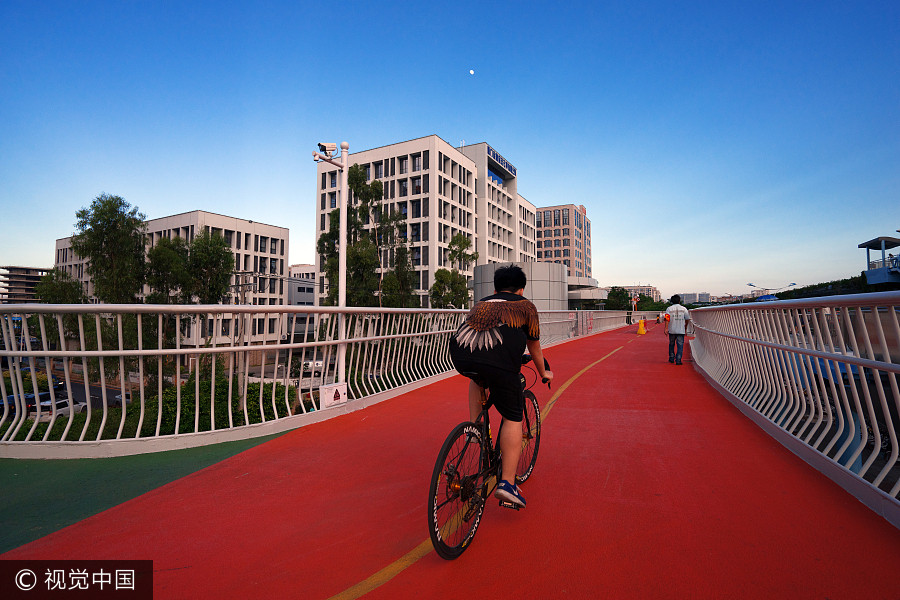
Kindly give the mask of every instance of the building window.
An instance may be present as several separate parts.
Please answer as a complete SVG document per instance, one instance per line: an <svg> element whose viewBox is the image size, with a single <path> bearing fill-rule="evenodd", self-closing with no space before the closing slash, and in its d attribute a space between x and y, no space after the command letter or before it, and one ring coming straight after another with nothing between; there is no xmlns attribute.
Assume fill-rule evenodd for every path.
<svg viewBox="0 0 900 600"><path fill-rule="evenodd" d="M569 223L569 209L563 209L563 220L562 224L564 225L568 225Z"/></svg>
<svg viewBox="0 0 900 600"><path fill-rule="evenodd" d="M375 163L375 177L376 179L380 179L384 177L384 166L382 162L377 162L379 163Z"/></svg>
<svg viewBox="0 0 900 600"><path fill-rule="evenodd" d="M336 188L337 186L337 174L336 172L332 172L331 174L330 172L330 187L332 188Z"/></svg>
<svg viewBox="0 0 900 600"><path fill-rule="evenodd" d="M422 170L422 157L421 155L417 155L412 157L413 163L413 170L414 172Z"/></svg>
<svg viewBox="0 0 900 600"><path fill-rule="evenodd" d="M401 175L408 173L409 161L408 157L401 157L399 160L399 170Z"/></svg>

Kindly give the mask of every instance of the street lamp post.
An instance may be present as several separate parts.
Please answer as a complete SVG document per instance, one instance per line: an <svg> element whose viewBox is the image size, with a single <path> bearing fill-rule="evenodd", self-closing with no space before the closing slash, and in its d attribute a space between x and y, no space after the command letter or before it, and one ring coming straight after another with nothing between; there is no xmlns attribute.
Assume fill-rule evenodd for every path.
<svg viewBox="0 0 900 600"><path fill-rule="evenodd" d="M338 306L340 310L346 308L347 246L347 224L348 218L347 211L349 191L348 179L349 144L346 140L340 144L340 162L332 156L336 149L336 144L320 143L318 145L320 152L312 151L313 160L317 162L321 160L338 167L341 174L341 186L339 190L339 273L338 290ZM339 315L339 342L337 356L337 374L339 383L345 382L345 359L346 355L345 332L346 317L342 310Z"/></svg>

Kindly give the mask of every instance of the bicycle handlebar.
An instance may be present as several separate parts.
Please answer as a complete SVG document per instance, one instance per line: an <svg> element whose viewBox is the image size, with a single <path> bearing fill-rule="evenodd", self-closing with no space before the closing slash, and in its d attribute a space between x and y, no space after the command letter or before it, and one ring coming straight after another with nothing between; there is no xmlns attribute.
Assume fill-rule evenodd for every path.
<svg viewBox="0 0 900 600"><path fill-rule="evenodd" d="M522 363L523 365L529 363L533 358L529 353L523 354ZM543 377L541 379L543 384L547 385L549 390L551 388L550 383L550 379ZM544 357L544 362L545 370L550 370L549 362Z"/></svg>

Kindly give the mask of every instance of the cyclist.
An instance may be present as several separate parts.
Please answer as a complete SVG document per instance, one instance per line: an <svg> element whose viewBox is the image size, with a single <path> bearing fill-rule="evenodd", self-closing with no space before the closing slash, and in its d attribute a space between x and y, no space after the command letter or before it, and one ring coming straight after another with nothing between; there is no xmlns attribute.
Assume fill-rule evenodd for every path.
<svg viewBox="0 0 900 600"><path fill-rule="evenodd" d="M457 371L464 373L478 373L490 391L490 402L503 417L497 443L501 451L501 480L494 493L496 498L524 507L526 502L516 484L515 476L522 448L522 421L525 400L519 374L523 355L527 346L539 375L548 380L553 378L553 371L546 370L539 339L540 335L537 308L523 294L528 279L520 267L513 265L496 269L494 277L495 293L476 303L450 341L450 356ZM469 385L469 405L471 421L475 421L481 413L483 389L471 379Z"/></svg>

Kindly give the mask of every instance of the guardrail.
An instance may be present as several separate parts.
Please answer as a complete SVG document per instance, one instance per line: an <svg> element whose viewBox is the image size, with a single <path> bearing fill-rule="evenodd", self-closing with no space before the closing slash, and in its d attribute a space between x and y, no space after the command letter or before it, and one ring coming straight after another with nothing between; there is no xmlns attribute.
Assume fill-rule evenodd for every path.
<svg viewBox="0 0 900 600"><path fill-rule="evenodd" d="M464 310L350 308L217 305L0 305L0 358L0 457L74 457L128 454L191 446L276 433L377 402L453 370L446 345L466 314ZM624 326L630 319L625 311L557 311L540 313L544 345ZM346 384L346 395L333 399L333 385Z"/></svg>
<svg viewBox="0 0 900 600"><path fill-rule="evenodd" d="M711 383L778 440L881 513L892 511L892 521L898 524L897 498L900 493L900 446L898 442L900 403L897 378L900 373L900 292L891 292L701 308L691 311L695 338L691 343L693 360Z"/></svg>

